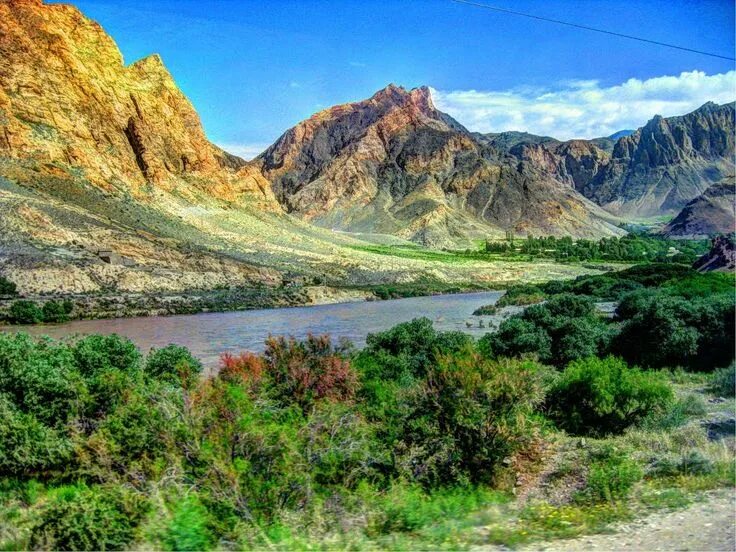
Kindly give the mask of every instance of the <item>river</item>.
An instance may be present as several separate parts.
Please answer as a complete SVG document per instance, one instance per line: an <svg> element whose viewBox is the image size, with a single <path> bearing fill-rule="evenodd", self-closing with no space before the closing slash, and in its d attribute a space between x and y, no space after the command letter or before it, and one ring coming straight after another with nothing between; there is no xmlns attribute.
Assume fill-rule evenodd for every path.
<svg viewBox="0 0 736 552"><path fill-rule="evenodd" d="M478 326L481 319L486 325L494 316L473 317L472 313L477 307L495 303L503 292L476 293L441 295L381 301L347 303L315 306L186 315L74 321L58 325L47 325L4 327L3 331L20 331L57 338L96 333L103 334L117 334L130 338L144 353L153 347L162 347L171 343L185 346L208 367L215 366L222 352L261 351L268 335L292 335L300 339L309 334L328 334L335 338L346 337L359 347L364 345L367 334L387 329L399 323L423 316L432 320L436 329L465 331L479 337L489 330ZM474 327L468 328L466 323L472 323Z"/></svg>

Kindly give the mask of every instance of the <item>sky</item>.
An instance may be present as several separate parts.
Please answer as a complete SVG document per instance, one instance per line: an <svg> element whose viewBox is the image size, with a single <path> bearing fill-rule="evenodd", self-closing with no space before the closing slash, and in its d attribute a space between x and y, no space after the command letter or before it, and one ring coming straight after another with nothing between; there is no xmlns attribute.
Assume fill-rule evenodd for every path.
<svg viewBox="0 0 736 552"><path fill-rule="evenodd" d="M210 140L247 159L259 153L294 124L329 106L364 99L392 82L407 88L429 85L436 105L475 132L518 130L561 138L591 138L642 125L655 114L666 116L683 114L710 100L722 103L736 99L735 62L507 14L444 0L72 0L87 16L98 21L117 42L128 64L157 52L200 114ZM476 0L491 5L734 57L734 4L732 0L636 0Z"/></svg>

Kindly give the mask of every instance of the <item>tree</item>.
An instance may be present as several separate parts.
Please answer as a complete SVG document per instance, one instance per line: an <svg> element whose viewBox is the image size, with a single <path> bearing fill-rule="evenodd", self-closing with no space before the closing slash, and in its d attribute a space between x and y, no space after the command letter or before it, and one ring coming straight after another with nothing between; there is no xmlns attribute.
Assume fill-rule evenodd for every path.
<svg viewBox="0 0 736 552"><path fill-rule="evenodd" d="M12 303L7 316L10 323L13 324L36 324L43 321L43 312L34 301L20 300Z"/></svg>

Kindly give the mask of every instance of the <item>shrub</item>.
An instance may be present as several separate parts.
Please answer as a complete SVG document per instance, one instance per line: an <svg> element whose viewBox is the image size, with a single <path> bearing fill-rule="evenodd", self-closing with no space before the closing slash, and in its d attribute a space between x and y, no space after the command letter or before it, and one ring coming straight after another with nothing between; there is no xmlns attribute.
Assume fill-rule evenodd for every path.
<svg viewBox="0 0 736 552"><path fill-rule="evenodd" d="M490 305L485 305L478 308L472 313L475 316L490 315L494 315L498 313L498 307L494 304Z"/></svg>
<svg viewBox="0 0 736 552"><path fill-rule="evenodd" d="M37 420L50 427L60 427L82 411L88 395L86 386L76 367L72 351L65 344L56 344L47 339L35 340L26 334L10 334L0 333L0 392L5 393L21 412L33 414Z"/></svg>
<svg viewBox="0 0 736 552"><path fill-rule="evenodd" d="M12 296L17 294L16 284L4 277L0 275L0 296Z"/></svg>
<svg viewBox="0 0 736 552"><path fill-rule="evenodd" d="M531 322L526 320L519 316L514 316L500 323L498 332L486 334L479 342L479 348L486 356L501 357L505 356L514 357L532 353L537 355L542 360L547 360L551 358L552 341L548 333L542 328Z"/></svg>
<svg viewBox="0 0 736 552"><path fill-rule="evenodd" d="M598 503L603 502L616 502L627 497L634 484L642 478L644 472L637 463L630 459L622 452L606 449L600 456L592 461L588 472L586 488L578 495L577 499L584 502Z"/></svg>
<svg viewBox="0 0 736 552"><path fill-rule="evenodd" d="M69 461L72 451L72 443L57 431L42 424L32 415L21 412L11 403L7 396L0 394L0 471L6 474L18 476L38 476L65 465Z"/></svg>
<svg viewBox="0 0 736 552"><path fill-rule="evenodd" d="M480 340L479 347L486 356L518 356L526 354L535 354L540 361L560 367L572 360L602 353L607 350L612 335L608 324L595 315L594 304L590 298L569 294L555 295L544 304L531 306L524 312L508 319L501 323L498 332L487 335Z"/></svg>
<svg viewBox="0 0 736 552"><path fill-rule="evenodd" d="M654 460L648 471L648 475L656 477L673 477L681 475L707 475L713 472L715 468L714 463L697 450L692 450L678 457L667 456Z"/></svg>
<svg viewBox="0 0 736 552"><path fill-rule="evenodd" d="M534 410L543 398L543 380L545 369L534 361L509 359L487 360L469 348L459 353L442 356L436 365L430 367L426 379L400 394L400 405L394 414L399 420L385 420L385 424L398 426L396 450L399 473L408 479L420 482L427 487L462 482L490 482L503 458L522 448L529 445L535 437Z"/></svg>
<svg viewBox="0 0 736 552"><path fill-rule="evenodd" d="M682 366L707 370L726 365L733 359L734 320L735 315L733 294L724 294L690 300L669 295L661 291L636 292L625 297L617 309L617 317L625 321L621 331L612 343L612 350L630 362L650 367L668 367Z"/></svg>
<svg viewBox="0 0 736 552"><path fill-rule="evenodd" d="M73 347L73 351L77 366L82 374L86 377L91 377L107 371L114 370L126 373L131 373L140 369L141 355L134 343L128 339L115 334L110 335L90 335L79 340Z"/></svg>
<svg viewBox="0 0 736 552"><path fill-rule="evenodd" d="M714 372L711 387L712 391L717 394L724 397L734 397L736 394L736 363L731 363L731 365L725 368L720 369Z"/></svg>
<svg viewBox="0 0 736 552"><path fill-rule="evenodd" d="M214 542L214 537L209 527L209 514L195 495L190 495L175 504L172 517L163 539L169 550L200 551L210 549Z"/></svg>
<svg viewBox="0 0 736 552"><path fill-rule="evenodd" d="M322 399L338 401L349 401L354 397L357 387L358 378L351 366L345 345L335 347L328 336L314 336L310 334L305 341L298 341L294 338L268 337L264 358L269 387L274 397L285 404L296 404L305 410L311 407L315 401Z"/></svg>
<svg viewBox="0 0 736 552"><path fill-rule="evenodd" d="M189 385L202 372L203 367L200 361L194 357L188 349L177 345L171 344L160 349L152 349L146 359L145 368L145 372L149 377L177 385Z"/></svg>
<svg viewBox="0 0 736 552"><path fill-rule="evenodd" d="M637 422L653 410L664 409L672 402L673 394L671 387L662 374L642 371L636 367L630 368L622 360L611 357L603 359L592 357L587 359L575 361L569 364L552 386L547 401L547 409L550 416L560 427L573 434L602 435L621 432L627 427Z"/></svg>
<svg viewBox="0 0 736 552"><path fill-rule="evenodd" d="M119 550L127 548L133 539L134 530L146 510L146 504L140 497L126 492L121 487L110 489L102 487L89 488L82 487L63 487L57 490L55 498L43 509L39 522L32 529L31 540L33 547L66 550Z"/></svg>
<svg viewBox="0 0 736 552"><path fill-rule="evenodd" d="M42 310L44 322L51 323L60 323L69 321L71 312L73 311L74 306L72 302L68 300L62 301L56 301L52 300L44 303Z"/></svg>
<svg viewBox="0 0 736 552"><path fill-rule="evenodd" d="M19 300L12 303L7 316L8 320L11 324L35 324L43 322L43 312L34 301Z"/></svg>
<svg viewBox="0 0 736 552"><path fill-rule="evenodd" d="M681 426L688 422L693 416L703 416L708 412L704 401L700 395L690 394L676 400L664 409L658 409L652 412L643 419L641 425L646 429L664 430L673 429Z"/></svg>

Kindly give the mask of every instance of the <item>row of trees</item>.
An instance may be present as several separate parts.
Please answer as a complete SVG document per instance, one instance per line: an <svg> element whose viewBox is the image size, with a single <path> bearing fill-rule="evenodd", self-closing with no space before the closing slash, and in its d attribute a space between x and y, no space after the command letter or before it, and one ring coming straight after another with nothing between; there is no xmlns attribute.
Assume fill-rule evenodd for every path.
<svg viewBox="0 0 736 552"><path fill-rule="evenodd" d="M690 264L707 251L707 243L703 241L676 241L663 238L630 234L622 237L603 238L597 241L582 239L573 241L571 237L538 237L528 236L525 240L497 241L486 241L485 252L508 255L525 255L550 258L561 261L587 261L598 260L644 262L677 262Z"/></svg>

